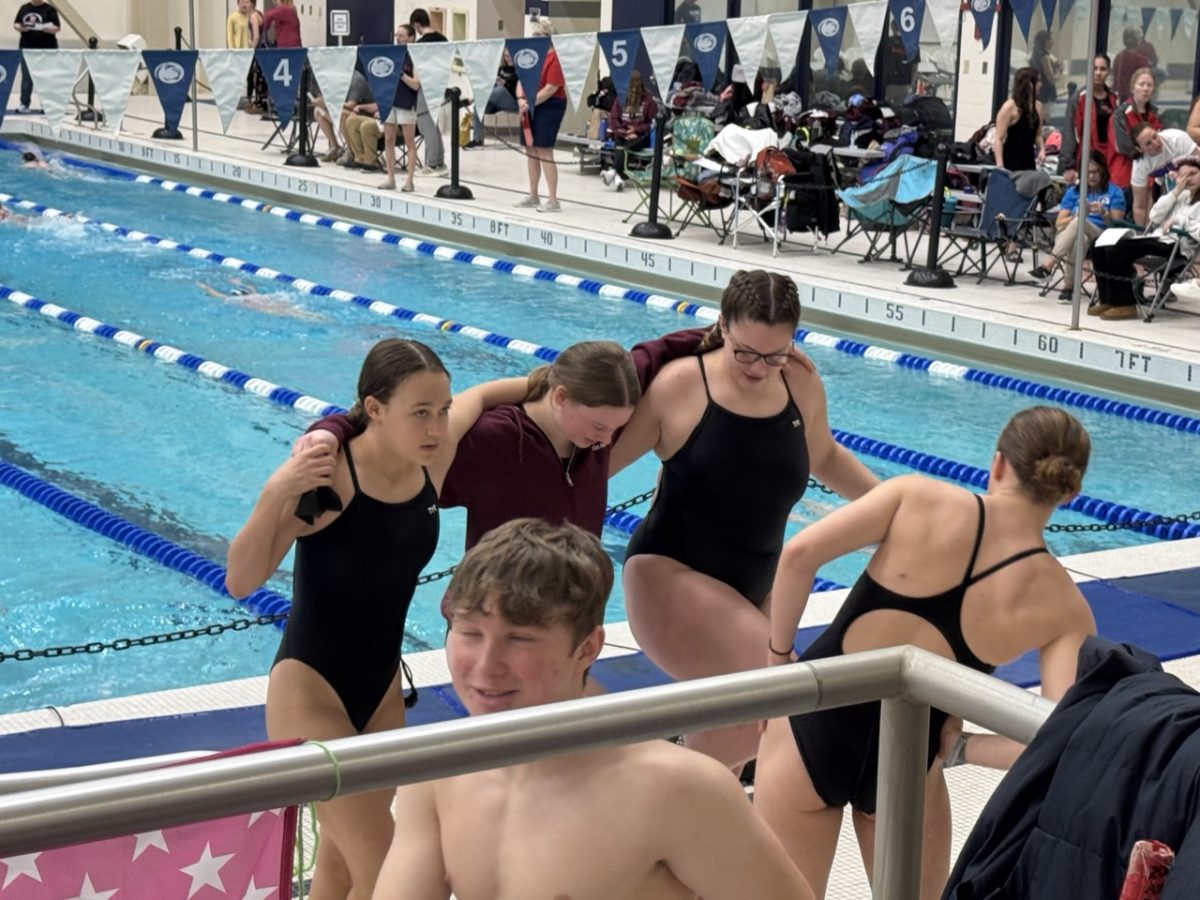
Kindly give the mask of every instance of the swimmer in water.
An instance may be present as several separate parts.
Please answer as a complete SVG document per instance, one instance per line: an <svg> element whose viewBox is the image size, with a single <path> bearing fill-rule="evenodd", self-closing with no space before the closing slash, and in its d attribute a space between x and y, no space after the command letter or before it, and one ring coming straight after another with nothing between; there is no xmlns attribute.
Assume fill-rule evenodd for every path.
<svg viewBox="0 0 1200 900"><path fill-rule="evenodd" d="M323 316L300 307L285 294L281 292L271 293L259 293L250 286L237 279L231 279L231 287L225 292L201 282L195 282L196 286L212 297L248 309L310 322L326 321Z"/></svg>
<svg viewBox="0 0 1200 900"><path fill-rule="evenodd" d="M22 153L22 168L31 169L48 170L50 166L46 159L38 152L31 150L27 150Z"/></svg>
<svg viewBox="0 0 1200 900"><path fill-rule="evenodd" d="M0 221L6 221L14 223L27 223L29 218L12 212L4 206L0 206Z"/></svg>

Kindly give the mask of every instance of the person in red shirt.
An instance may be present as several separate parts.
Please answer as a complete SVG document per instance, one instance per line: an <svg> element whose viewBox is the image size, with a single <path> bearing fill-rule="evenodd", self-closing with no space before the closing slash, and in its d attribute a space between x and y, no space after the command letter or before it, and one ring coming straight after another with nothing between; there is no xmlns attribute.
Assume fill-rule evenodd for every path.
<svg viewBox="0 0 1200 900"><path fill-rule="evenodd" d="M657 105L645 88L644 79L639 71L634 70L631 74L624 105L615 97L608 118L608 132L614 141L613 168L602 173L607 184L613 185L617 177L623 182L628 177L626 169L629 151L642 150L649 145L652 124L658 113Z"/></svg>
<svg viewBox="0 0 1200 900"><path fill-rule="evenodd" d="M1133 160L1137 151L1132 138L1133 131L1139 125L1145 123L1159 131L1164 127L1158 115L1158 108L1151 102L1156 89L1156 81L1152 68L1146 67L1134 71L1129 85L1116 85L1118 91L1128 91L1128 101L1118 107L1113 120L1113 128L1116 152L1110 161L1110 180L1131 195L1131 180ZM1127 208L1132 208L1132 202L1127 197Z"/></svg>
<svg viewBox="0 0 1200 900"><path fill-rule="evenodd" d="M518 82L517 95L519 114L529 122L528 134L523 127L521 141L526 150L529 184L529 194L515 205L519 208L535 208L540 212L557 212L561 210L557 194L558 172L553 153L558 131L566 111L567 98L563 73L556 53L552 45L547 51L542 66L538 89L531 102ZM543 17L534 22L534 36L550 36L555 32L550 18ZM539 183L544 173L546 184L546 200L541 200L539 192Z"/></svg>
<svg viewBox="0 0 1200 900"><path fill-rule="evenodd" d="M281 48L297 48L302 46L299 17L294 5L294 0L277 0L277 5L265 13L262 25L264 32L268 32L274 27L274 46Z"/></svg>
<svg viewBox="0 0 1200 900"><path fill-rule="evenodd" d="M1107 83L1110 67L1108 55L1100 53L1093 59L1093 82L1092 89L1093 103L1091 149L1102 154L1111 174L1113 167L1113 158L1118 155L1112 125L1117 104L1117 92L1122 89L1119 84L1115 90L1110 90ZM1069 183L1073 183L1079 168L1085 111L1086 93L1081 90L1076 95L1072 129L1063 135L1063 142L1060 154L1062 159L1061 165Z"/></svg>

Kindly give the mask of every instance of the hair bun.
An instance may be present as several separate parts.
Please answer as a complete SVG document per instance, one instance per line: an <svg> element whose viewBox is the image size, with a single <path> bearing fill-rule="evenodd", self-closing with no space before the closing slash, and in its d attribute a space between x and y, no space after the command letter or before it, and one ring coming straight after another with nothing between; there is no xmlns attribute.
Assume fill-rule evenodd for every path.
<svg viewBox="0 0 1200 900"><path fill-rule="evenodd" d="M1040 493L1047 496L1065 497L1077 492L1082 487L1082 473L1077 465L1067 456L1057 454L1044 457L1036 461L1034 468L1034 482Z"/></svg>

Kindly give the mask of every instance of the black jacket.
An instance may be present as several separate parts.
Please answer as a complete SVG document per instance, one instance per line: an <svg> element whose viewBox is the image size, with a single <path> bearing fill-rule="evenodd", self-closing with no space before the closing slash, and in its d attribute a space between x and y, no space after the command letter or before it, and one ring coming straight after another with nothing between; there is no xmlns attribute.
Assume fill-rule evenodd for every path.
<svg viewBox="0 0 1200 900"><path fill-rule="evenodd" d="M964 846L942 900L1118 898L1131 849L1136 840L1152 838L1168 844L1177 854L1161 900L1193 900L1200 884L1200 831L1196 815L1200 800L1200 695L1175 677L1164 673L1155 657L1133 647L1090 637L1080 651L1077 681L996 790Z"/></svg>

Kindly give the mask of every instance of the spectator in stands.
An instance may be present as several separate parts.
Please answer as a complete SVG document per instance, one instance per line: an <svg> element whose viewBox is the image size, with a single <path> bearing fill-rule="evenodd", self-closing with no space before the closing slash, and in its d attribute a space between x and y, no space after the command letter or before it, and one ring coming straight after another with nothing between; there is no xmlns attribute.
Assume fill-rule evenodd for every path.
<svg viewBox="0 0 1200 900"><path fill-rule="evenodd" d="M700 23L703 19L703 11L698 0L679 0L676 6L674 22L677 24L689 24Z"/></svg>
<svg viewBox="0 0 1200 900"><path fill-rule="evenodd" d="M912 92L920 56L919 49L910 60L907 48L903 39L900 24L893 14L891 25L891 33L884 47L883 55L885 98L890 101L901 101Z"/></svg>
<svg viewBox="0 0 1200 900"><path fill-rule="evenodd" d="M379 143L383 133L378 116L378 107L371 93L368 80L360 71L354 71L341 119L341 130L349 156L344 153L340 165L349 168L358 168L369 171L378 171L382 168L379 155Z"/></svg>
<svg viewBox="0 0 1200 900"><path fill-rule="evenodd" d="M1122 92L1129 91L1133 73L1141 68L1153 68L1157 60L1153 60L1141 50L1150 45L1143 43L1143 31L1134 25L1124 29L1122 35L1123 49L1116 55L1113 68L1114 80L1117 90Z"/></svg>
<svg viewBox="0 0 1200 900"><path fill-rule="evenodd" d="M642 150L648 147L652 125L658 112L657 104L647 91L641 73L635 69L631 74L625 104L615 99L609 114L608 136L613 140L613 168L602 171L602 177L607 185L623 184L628 177L627 168L628 154L632 151Z"/></svg>
<svg viewBox="0 0 1200 900"><path fill-rule="evenodd" d="M1193 102L1185 128L1187 133L1192 140L1200 145L1200 95Z"/></svg>
<svg viewBox="0 0 1200 900"><path fill-rule="evenodd" d="M1043 30L1035 34L1030 59L1030 66L1038 75L1038 86L1036 99L1044 105L1052 103L1057 99L1057 78L1063 74L1063 64L1052 54L1053 38L1048 30Z"/></svg>
<svg viewBox="0 0 1200 900"><path fill-rule="evenodd" d="M448 171L444 163L444 147L440 131L436 122L432 118L423 92L418 91L416 103L417 127L424 140L425 152L425 167L417 168L415 174L426 176L445 176ZM409 23L415 28L416 42L445 42L447 38L432 27L429 14L424 8L417 8L411 13ZM409 161L409 169L417 167L416 157L412 156Z"/></svg>
<svg viewBox="0 0 1200 900"><path fill-rule="evenodd" d="M574 752L506 767L403 786L395 794L396 833L377 881L376 900L457 896L463 900L503 897L611 898L688 897L812 900L814 896L773 835L757 817L733 775L719 763L667 741L657 740ZM472 716L582 698L604 640L603 613L613 582L613 566L597 538L574 525L516 518L490 531L467 553L455 572L441 607L447 620L446 656L455 692Z"/></svg>
<svg viewBox="0 0 1200 900"><path fill-rule="evenodd" d="M829 627L798 657L803 661L835 659L854 652L911 644L984 673L1036 650L1044 695L1057 701L1075 683L1079 649L1097 627L1087 602L1067 570L1047 552L1043 531L1058 505L1079 494L1090 457L1090 438L1080 423L1062 409L1043 406L1021 410L1004 426L991 461L986 495L921 475L894 477L804 529L784 546L771 592L770 631L761 655L764 665L792 665L796 633L818 566L858 549L878 546ZM849 805L862 856L870 874L874 849L879 747L890 736L882 734L878 702L771 720L762 735L757 762L755 809L774 830L819 897L825 894L845 807ZM951 848L950 805L942 767L969 758L970 763L1007 769L1023 749L1019 743L995 735L963 734L961 722L931 710L924 759L924 835L919 894L906 895L906 900L941 898L948 872Z"/></svg>
<svg viewBox="0 0 1200 900"><path fill-rule="evenodd" d="M1116 152L1110 160L1110 173L1113 181L1126 192L1127 208L1132 208L1131 176L1134 158L1137 152L1131 133L1138 125L1148 124L1157 130L1163 128L1157 109L1152 100L1156 87L1155 77L1151 68L1142 68L1133 73L1129 87L1129 100L1118 107L1113 120L1113 128ZM1118 90L1124 90L1125 86L1118 85Z"/></svg>
<svg viewBox="0 0 1200 900"><path fill-rule="evenodd" d="M1153 228L1142 237L1126 236L1112 245L1093 247L1093 265L1097 286L1097 301L1089 307L1088 313L1106 320L1123 320L1137 317L1135 286L1135 262L1147 256L1169 257L1178 242L1182 242L1182 249L1189 252L1200 243L1200 158L1186 157L1175 162L1177 173L1175 188L1163 194L1149 211L1148 224Z"/></svg>
<svg viewBox="0 0 1200 900"><path fill-rule="evenodd" d="M1015 73L1012 96L1002 106L997 115L993 150L997 166L1012 171L1032 170L1041 164L1046 156L1041 126L1045 118L1043 103L1037 100L1039 76L1035 68L1025 67Z"/></svg>
<svg viewBox="0 0 1200 900"><path fill-rule="evenodd" d="M418 100L420 89L420 80L415 76L411 58L406 57L397 85L392 107L384 127L385 150L384 157L388 178L378 186L382 190L392 190L396 189L395 176L396 163L395 152L397 129L401 129L407 154L406 179L400 190L404 192L414 191L413 178L417 167L416 132L418 121ZM394 37L397 44L406 45L414 40L416 31L412 25L403 23L397 26Z"/></svg>
<svg viewBox="0 0 1200 900"><path fill-rule="evenodd" d="M1091 150L1101 152L1106 161L1106 167L1111 171L1113 157L1117 155L1116 145L1111 126L1117 103L1115 94L1108 88L1107 81L1110 66L1107 54L1097 54L1093 61ZM1080 91L1075 101L1071 128L1064 133L1060 153L1059 168L1067 178L1069 183L1074 183L1080 160L1085 112L1085 102L1086 92Z"/></svg>
<svg viewBox="0 0 1200 900"><path fill-rule="evenodd" d="M14 30L20 33L19 46L20 50L33 49L57 49L58 43L56 36L61 27L58 11L54 6L42 0L30 0L18 9L14 22ZM21 72L22 78L18 113L30 113L33 84L32 79L23 57L21 61Z"/></svg>
<svg viewBox="0 0 1200 900"><path fill-rule="evenodd" d="M509 52L505 49L493 88L482 110L476 104L473 126L473 138L465 147L469 149L484 146L484 131L483 116L501 111L518 113L517 92L518 77Z"/></svg>
<svg viewBox="0 0 1200 900"><path fill-rule="evenodd" d="M267 82L258 61L253 59L247 77L247 96L249 101L243 111L252 114L260 114L268 109L269 93ZM249 39L251 48L265 48L270 46L267 32L263 24L264 17L257 7L257 0L248 0L247 23L250 34Z"/></svg>
<svg viewBox="0 0 1200 900"><path fill-rule="evenodd" d="M515 205L519 208L535 208L540 212L559 212L561 208L557 194L558 172L553 153L559 128L565 115L567 98L562 68L552 44L547 50L542 66L537 90L531 102L525 95L523 87L518 83L517 91L519 112L528 124L522 127L522 144L525 148L530 193ZM547 17L540 17L533 25L534 35L548 37L554 33L553 22ZM547 195L544 202L539 197L539 183L543 174L545 178Z"/></svg>
<svg viewBox="0 0 1200 900"><path fill-rule="evenodd" d="M1139 226L1145 225L1152 198L1152 184L1157 181L1169 188L1168 173L1161 171L1176 158L1197 154L1197 144L1186 132L1175 129L1157 129L1146 122L1135 127L1130 135L1137 152L1132 168L1131 183L1133 195L1133 220Z"/></svg>
<svg viewBox="0 0 1200 900"><path fill-rule="evenodd" d="M865 98L873 98L875 93L875 80L864 59L860 57L851 62L849 79L843 87L843 99L848 100L856 94L860 95Z"/></svg>
<svg viewBox="0 0 1200 900"><path fill-rule="evenodd" d="M1103 229L1124 223L1126 208L1125 196L1121 189L1110 181L1110 175L1103 153L1092 151L1087 176L1087 212L1085 228L1085 253L1090 248ZM1057 234L1052 252L1047 261L1032 270L1031 275L1040 280L1049 279L1056 268L1061 267L1063 288L1058 296L1061 301L1070 302L1073 298L1075 250L1079 219L1080 190L1078 185L1071 185L1060 202L1058 215L1054 224Z"/></svg>
<svg viewBox="0 0 1200 900"><path fill-rule="evenodd" d="M264 14L262 28L265 33L273 34L273 38L268 39L268 45L283 48L297 48L302 46L300 24L299 17L294 5L294 0L276 0L276 5Z"/></svg>
<svg viewBox="0 0 1200 900"><path fill-rule="evenodd" d="M231 49L253 49L249 20L251 5L249 0L237 0L237 7L228 15L226 22L226 48Z"/></svg>

